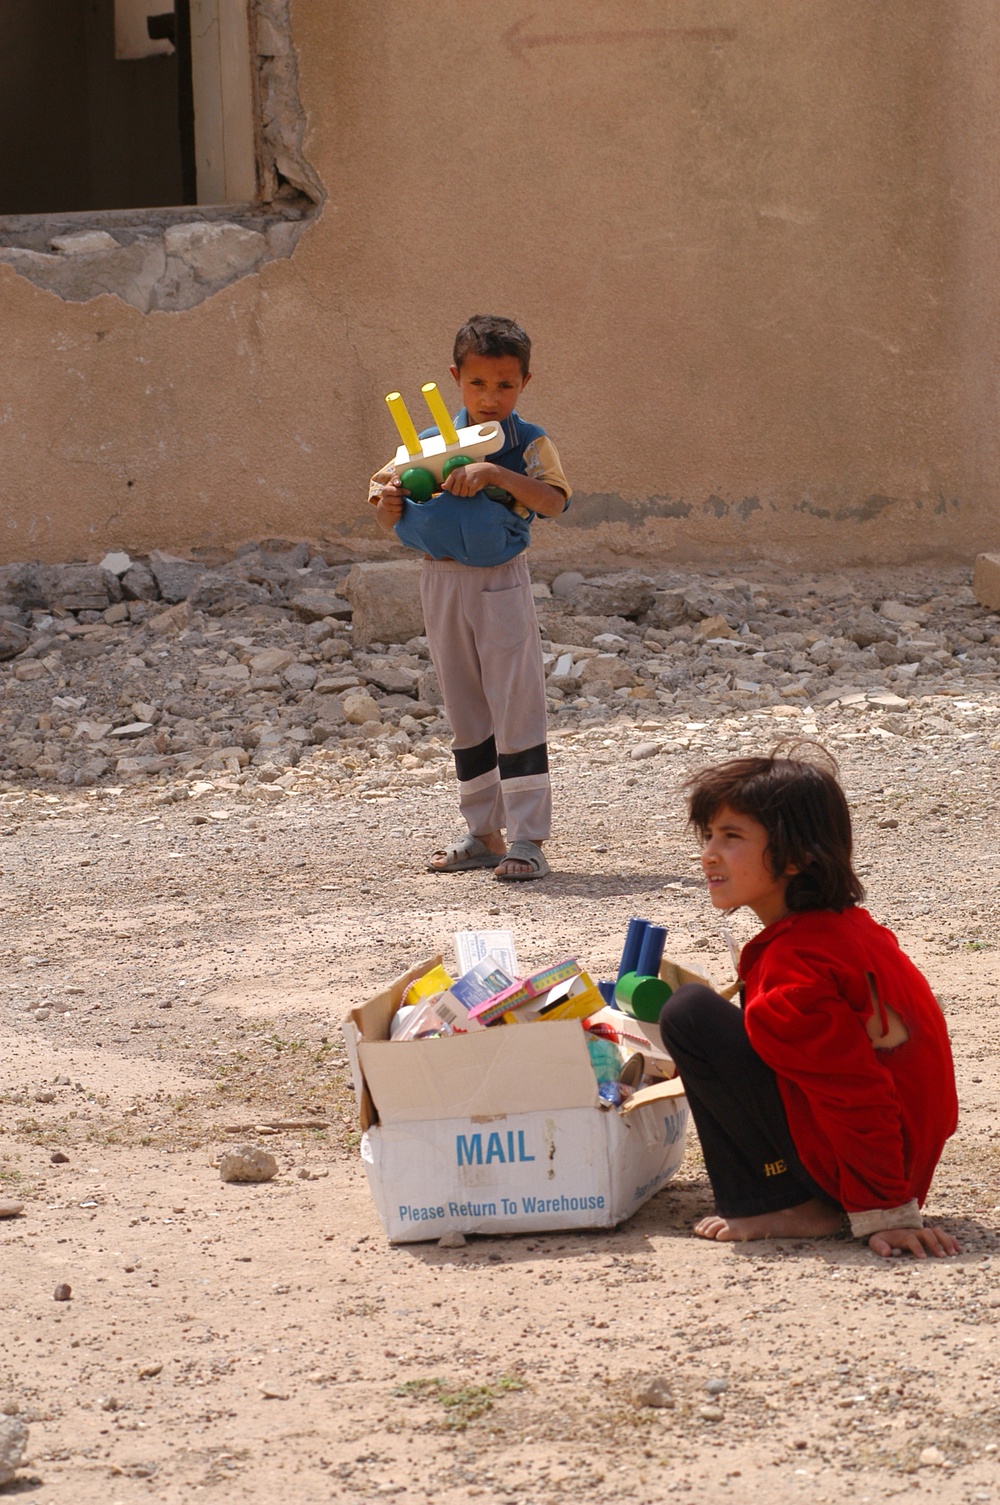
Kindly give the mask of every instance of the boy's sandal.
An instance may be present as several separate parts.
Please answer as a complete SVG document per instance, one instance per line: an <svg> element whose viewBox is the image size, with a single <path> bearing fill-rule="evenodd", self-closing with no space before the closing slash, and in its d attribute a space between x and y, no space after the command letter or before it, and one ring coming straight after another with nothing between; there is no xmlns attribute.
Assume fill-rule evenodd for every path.
<svg viewBox="0 0 1000 1505"><path fill-rule="evenodd" d="M482 841L470 833L454 845L434 853L433 856L445 858L443 862L428 862L427 867L431 872L454 873L494 867L502 860L501 856L490 851Z"/></svg>
<svg viewBox="0 0 1000 1505"><path fill-rule="evenodd" d="M497 881L528 881L545 877L551 870L540 848L530 841L522 840L510 844L504 858L497 860L502 861L512 860L526 865L529 870L525 871L495 874Z"/></svg>

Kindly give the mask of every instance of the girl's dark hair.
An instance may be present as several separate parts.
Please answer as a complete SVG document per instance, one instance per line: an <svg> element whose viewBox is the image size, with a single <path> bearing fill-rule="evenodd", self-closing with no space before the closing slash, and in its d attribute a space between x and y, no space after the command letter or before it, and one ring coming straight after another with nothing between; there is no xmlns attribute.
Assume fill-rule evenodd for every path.
<svg viewBox="0 0 1000 1505"><path fill-rule="evenodd" d="M469 318L457 332L453 349L453 363L460 370L467 356L474 355L493 358L512 355L519 361L523 377L528 377L530 366L531 342L526 332L514 320L501 316L476 314Z"/></svg>
<svg viewBox="0 0 1000 1505"><path fill-rule="evenodd" d="M814 744L803 745L814 755L807 759L798 755L803 743L776 747L769 756L745 757L697 770L685 783L689 798L689 822L704 840L714 817L724 807L758 821L768 834L766 853L773 874L780 875L792 864L800 870L790 878L784 897L791 912L826 908L838 911L864 899L864 887L852 867L852 829L846 798L837 778L837 763L825 749Z"/></svg>

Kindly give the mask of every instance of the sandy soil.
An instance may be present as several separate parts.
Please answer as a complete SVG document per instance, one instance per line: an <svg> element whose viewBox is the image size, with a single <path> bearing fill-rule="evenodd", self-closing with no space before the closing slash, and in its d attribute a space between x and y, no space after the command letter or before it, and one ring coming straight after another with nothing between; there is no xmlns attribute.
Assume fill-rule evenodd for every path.
<svg viewBox="0 0 1000 1505"><path fill-rule="evenodd" d="M30 1422L29 1457L11 1491L56 1505L189 1501L357 1500L550 1502L707 1496L778 1501L995 1501L1000 1424L997 951L1000 834L995 777L1000 694L981 677L929 737L896 734L873 706L797 715L794 730L814 729L842 758L873 914L892 925L943 998L956 1051L963 1118L933 1186L929 1210L963 1241L955 1261L881 1261L850 1239L707 1247L688 1231L711 1200L695 1140L679 1177L617 1232L471 1240L465 1249L386 1245L367 1192L339 1024L349 1007L462 928L511 928L526 965L576 952L598 976L614 968L627 916L638 912L669 926L669 954L726 979L730 965L682 824L679 781L696 762L773 743L790 725L784 706L692 724L680 709L553 737L558 823L551 880L511 889L484 873L446 879L423 872L418 859L457 828L451 783L290 791L276 803L254 802L234 781L203 779L194 796L164 803L156 789L14 790L0 797L2 1088L0 1095L0 1195L24 1200L24 1216L0 1224L0 1406ZM278 1155L282 1173L265 1186L223 1186L214 1163L228 1141L250 1138ZM227 1127L312 1118L329 1128L232 1135ZM671 1407L637 1406L637 1391L657 1376L668 1382ZM660 739L660 755L633 761L631 746Z"/></svg>

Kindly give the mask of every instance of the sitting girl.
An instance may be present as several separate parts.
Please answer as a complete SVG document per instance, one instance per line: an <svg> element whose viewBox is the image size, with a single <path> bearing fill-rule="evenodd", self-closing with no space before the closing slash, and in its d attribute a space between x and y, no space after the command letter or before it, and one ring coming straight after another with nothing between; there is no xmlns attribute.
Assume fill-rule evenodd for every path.
<svg viewBox="0 0 1000 1505"><path fill-rule="evenodd" d="M689 781L689 819L702 841L701 862L713 906L722 910L748 905L765 927L742 951L739 968L742 1010L703 985L685 984L664 1004L660 1033L685 1085L718 1210L695 1225L700 1237L725 1241L830 1235L841 1229L845 1211L853 1232L882 1257L907 1249L919 1257L958 1253L957 1241L941 1229L923 1225L920 1209L946 1140L957 1126L957 1101L949 1040L943 1015L929 985L889 932L858 905L865 893L851 863L852 835L847 802L835 775L836 765L776 755L742 758L697 772Z"/></svg>

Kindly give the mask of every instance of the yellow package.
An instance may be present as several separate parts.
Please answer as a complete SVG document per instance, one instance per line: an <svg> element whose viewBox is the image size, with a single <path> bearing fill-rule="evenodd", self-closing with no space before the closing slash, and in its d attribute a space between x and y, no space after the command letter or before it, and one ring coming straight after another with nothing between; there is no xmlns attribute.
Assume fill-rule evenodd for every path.
<svg viewBox="0 0 1000 1505"><path fill-rule="evenodd" d="M438 965L410 984L403 997L403 1006L414 1005L428 998L436 996L452 987L453 980L441 965Z"/></svg>

